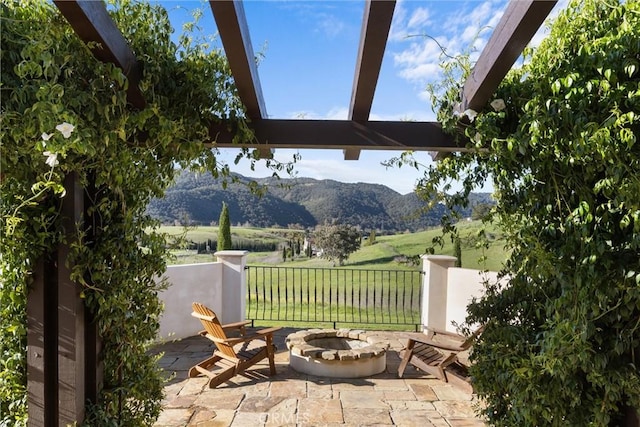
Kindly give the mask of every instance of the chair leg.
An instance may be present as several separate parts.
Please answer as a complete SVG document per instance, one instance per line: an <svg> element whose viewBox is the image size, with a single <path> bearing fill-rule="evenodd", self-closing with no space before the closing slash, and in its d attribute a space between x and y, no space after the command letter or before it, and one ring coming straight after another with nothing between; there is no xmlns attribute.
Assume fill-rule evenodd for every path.
<svg viewBox="0 0 640 427"><path fill-rule="evenodd" d="M441 376L440 379L446 382L448 382L448 378L446 373L445 371L446 367L453 363L457 360L457 354L453 353L451 353L437 366Z"/></svg>
<svg viewBox="0 0 640 427"><path fill-rule="evenodd" d="M208 383L209 388L214 388L223 383L233 378L236 374L236 366L231 366L219 372L216 372L211 378Z"/></svg>
<svg viewBox="0 0 640 427"><path fill-rule="evenodd" d="M270 376L272 376L276 375L276 371L274 358L275 354L275 347L272 342L272 336L268 335L266 338L266 343L267 349L266 349L269 362L270 370Z"/></svg>
<svg viewBox="0 0 640 427"><path fill-rule="evenodd" d="M193 366L189 371L189 378L193 378L203 373L202 370L207 370L211 366L213 365L221 359L219 356L214 355ZM199 368L203 369L200 371Z"/></svg>
<svg viewBox="0 0 640 427"><path fill-rule="evenodd" d="M404 356L398 369L398 377L402 379L402 377L407 365L409 362L413 354L413 350L415 343L413 340L409 339L407 343L405 351Z"/></svg>

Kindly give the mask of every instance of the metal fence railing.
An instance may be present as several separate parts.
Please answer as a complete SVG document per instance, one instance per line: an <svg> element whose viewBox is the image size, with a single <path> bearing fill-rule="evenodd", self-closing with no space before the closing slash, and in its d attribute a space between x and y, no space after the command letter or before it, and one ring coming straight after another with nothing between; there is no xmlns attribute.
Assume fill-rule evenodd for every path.
<svg viewBox="0 0 640 427"><path fill-rule="evenodd" d="M422 275L420 271L373 270L350 269L248 266L246 270L247 274L247 319L258 320L297 322L314 322L331 323L336 327L337 323L362 326L371 325L413 325L417 329L420 324L421 284Z"/></svg>

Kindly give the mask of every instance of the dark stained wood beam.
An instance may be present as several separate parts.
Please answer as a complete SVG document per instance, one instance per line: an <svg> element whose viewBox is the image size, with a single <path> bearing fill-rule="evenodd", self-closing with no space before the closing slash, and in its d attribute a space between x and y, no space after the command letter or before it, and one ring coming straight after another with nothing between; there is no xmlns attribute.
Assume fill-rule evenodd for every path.
<svg viewBox="0 0 640 427"><path fill-rule="evenodd" d="M123 36L108 13L104 2L81 0L76 1L62 0L53 0L56 6L67 20L81 40L85 42L97 42L98 46L92 49L92 53L98 60L115 64L122 69L128 80L127 99L135 108L141 109L145 107L146 103L138 85L142 75L142 68Z"/></svg>
<svg viewBox="0 0 640 427"><path fill-rule="evenodd" d="M377 1L367 0L365 6L359 47L349 112L349 120L363 122L368 121L383 59L385 49L395 7L395 1ZM345 160L358 160L360 150L348 148L344 152Z"/></svg>
<svg viewBox="0 0 640 427"><path fill-rule="evenodd" d="M85 376L86 363L85 350L85 329L88 325L85 319L85 300L80 296L84 288L81 284L71 279L71 271L73 266L69 264L69 255L72 247L67 244L60 244L57 250L57 266L58 284L57 288L58 312L58 332L58 356L57 360L58 374L57 386L59 425L71 425L81 422L85 416L86 381ZM66 195L61 201L61 221L66 241L71 242L79 234L78 225L82 223L85 208L84 201L84 191L80 183L77 173L69 173L64 180ZM98 369L93 364L92 369Z"/></svg>
<svg viewBox="0 0 640 427"><path fill-rule="evenodd" d="M257 70L255 57L251 42L243 6L240 1L221 0L209 2L228 61L235 81L239 96L246 108L248 117L252 119L259 119L266 118L267 114Z"/></svg>
<svg viewBox="0 0 640 427"><path fill-rule="evenodd" d="M484 107L499 85L546 18L557 2L556 0L511 0L488 42L463 87L460 112L470 109L478 111Z"/></svg>
<svg viewBox="0 0 640 427"><path fill-rule="evenodd" d="M57 275L56 260L51 256L44 256L36 264L33 273L33 282L29 289L27 304L27 388L28 399L27 403L29 424L35 426L58 426L58 385L57 352L58 348L57 305Z"/></svg>
<svg viewBox="0 0 640 427"><path fill-rule="evenodd" d="M258 148L329 149L345 149L349 148L374 150L459 151L465 148L456 145L454 138L442 132L441 126L434 122L377 121L369 122L361 122L341 120L286 120L266 119L248 123L255 133L255 140L241 145L232 144L233 130L224 123L210 126L210 133L212 144L218 147L227 147L242 146Z"/></svg>

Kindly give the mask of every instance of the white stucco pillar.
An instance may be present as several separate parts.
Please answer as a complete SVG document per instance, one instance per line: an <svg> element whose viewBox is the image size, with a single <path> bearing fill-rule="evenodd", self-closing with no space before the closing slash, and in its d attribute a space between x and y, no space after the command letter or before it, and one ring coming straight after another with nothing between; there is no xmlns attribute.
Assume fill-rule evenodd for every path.
<svg viewBox="0 0 640 427"><path fill-rule="evenodd" d="M224 251L219 251L214 253L218 261L223 264L222 275L222 310L220 315L222 323L230 323L245 320L246 306L246 277L245 268L248 251L240 250L228 250Z"/></svg>
<svg viewBox="0 0 640 427"><path fill-rule="evenodd" d="M448 277L448 269L454 267L457 259L456 257L443 255L422 255L424 276L423 278L422 301L422 315L421 315L423 327L428 326L441 329L446 329L447 315L447 299Z"/></svg>

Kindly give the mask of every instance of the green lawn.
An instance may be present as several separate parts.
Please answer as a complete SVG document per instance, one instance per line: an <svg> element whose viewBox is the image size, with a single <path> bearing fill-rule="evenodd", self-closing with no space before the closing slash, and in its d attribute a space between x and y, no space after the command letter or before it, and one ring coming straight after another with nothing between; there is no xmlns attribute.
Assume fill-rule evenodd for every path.
<svg viewBox="0 0 640 427"><path fill-rule="evenodd" d="M420 323L420 304L421 276L417 273L423 268L419 258L432 243L432 239L441 233L439 228L427 231L383 236L377 236L374 244L364 244L357 252L353 253L342 267L332 268L332 263L325 259L301 257L283 262L281 251L249 253L247 263L250 267L248 273L247 318L254 319L257 325L273 325L279 322L301 326L308 325L335 327L380 327L407 330ZM506 256L501 232L490 225L484 228L490 242L488 249L481 249L477 243L479 234L483 227L481 222L463 222L458 225L461 237L463 268L498 270ZM268 242L285 243L289 230L232 227L232 238ZM213 254L199 254L192 250L176 250L174 263L184 264L215 261ZM217 227L198 227L187 232L187 239L198 242L217 238ZM436 250L436 254L453 255L453 244L447 237L444 247ZM182 227L163 227L162 231L174 235L185 232ZM484 254L486 261L479 261Z"/></svg>
<svg viewBox="0 0 640 427"><path fill-rule="evenodd" d="M439 228L425 231L384 236L376 236L376 244L370 245L364 243L361 249L351 255L345 264L344 268L385 269L421 269L420 265L408 265L402 262L404 259L424 254L427 247L431 245L432 239L441 233ZM485 232L490 238L489 249L480 249L476 243L478 234L483 225L478 221L465 221L458 225L462 239L462 266L466 268L499 270L507 255L500 231L493 225L485 225ZM300 267L331 267L332 263L323 259L302 257L282 263L281 251L273 252L249 252L248 264L269 265L282 265ZM285 234L294 230L232 227L232 238L252 240L271 243L286 242ZM169 263L180 264L211 262L215 258L210 254L198 254L194 251L179 250L174 252L176 258ZM198 242L217 238L217 227L203 226L187 231L187 239ZM446 238L444 248L437 248L435 254L453 255L454 248L450 239ZM179 235L185 230L181 227L164 226L160 230L171 235ZM487 257L484 262L479 261L483 256Z"/></svg>
<svg viewBox="0 0 640 427"><path fill-rule="evenodd" d="M420 295L422 276L419 271L386 270L380 269L324 268L293 267L289 266L250 266L247 270L247 317L252 319L273 320L288 320L294 322L334 322L344 324L395 324L414 325L420 323Z"/></svg>

